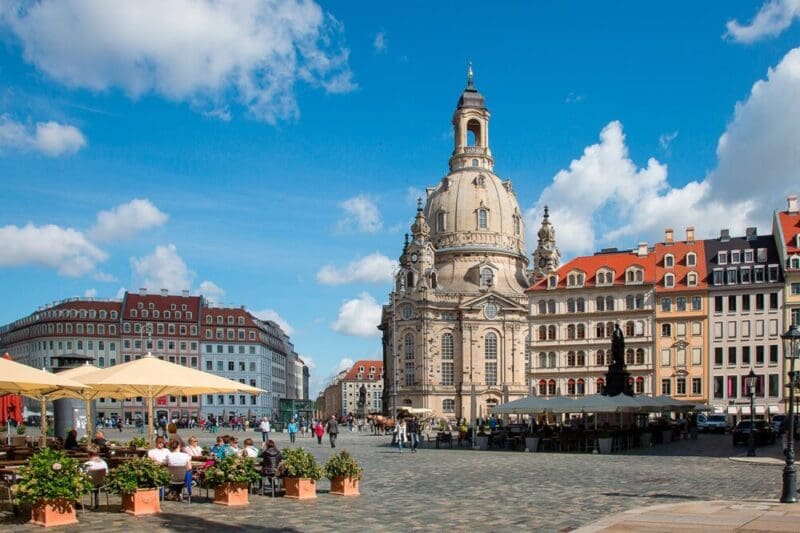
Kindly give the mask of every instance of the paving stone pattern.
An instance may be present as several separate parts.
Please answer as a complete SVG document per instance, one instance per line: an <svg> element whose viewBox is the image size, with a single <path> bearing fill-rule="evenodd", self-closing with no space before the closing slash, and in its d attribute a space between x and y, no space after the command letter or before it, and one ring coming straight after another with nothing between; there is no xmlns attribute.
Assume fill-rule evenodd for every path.
<svg viewBox="0 0 800 533"><path fill-rule="evenodd" d="M251 495L249 507L228 509L196 497L192 504L164 501L161 515L135 518L119 512L119 500L112 497L111 511L89 511L79 516L80 526L59 528L59 531L92 532L124 531L128 533L164 531L366 531L425 531L446 529L453 531L505 531L517 529L566 532L614 513L649 505L705 500L779 499L781 484L781 466L774 464L751 464L732 461L727 456L745 454L742 447L732 448L729 435L701 435L698 440L680 441L647 449L609 455L475 451L464 448L442 449L424 448L414 454L388 447L389 437L341 432L336 450L331 449L325 437L320 447L313 438L297 438L297 445L311 449L321 462L334 451L348 449L366 469L359 498L328 495L329 482L321 479L316 501L300 501ZM14 520L10 513L0 512L0 529L7 531L35 531L39 529ZM780 446L759 448L759 455L780 456ZM288 445L287 434L272 435L280 448ZM203 444L211 443L211 434L195 431ZM260 434L248 433L255 438L260 441ZM116 431L107 437L118 438ZM246 434L238 433L240 442Z"/></svg>

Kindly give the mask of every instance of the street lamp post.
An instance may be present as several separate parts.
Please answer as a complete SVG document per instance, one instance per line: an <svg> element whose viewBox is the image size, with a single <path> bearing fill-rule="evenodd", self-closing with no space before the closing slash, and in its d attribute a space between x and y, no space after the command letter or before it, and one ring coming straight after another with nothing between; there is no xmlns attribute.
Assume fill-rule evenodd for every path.
<svg viewBox="0 0 800 533"><path fill-rule="evenodd" d="M750 429L748 439L748 446L747 457L755 457L755 450L754 441L755 427L754 414L755 408L754 404L755 398L755 389L757 377L752 368L751 369L747 377L747 381L750 400Z"/></svg>
<svg viewBox="0 0 800 533"><path fill-rule="evenodd" d="M797 324L793 324L787 332L781 336L784 342L784 354L790 361L789 382L790 386L789 395L789 402L787 447L785 451L786 463L783 472L783 481L781 503L794 503L798 501L796 475L796 468L794 462L794 425L795 411L794 402L795 380L795 361L800 351L800 331Z"/></svg>

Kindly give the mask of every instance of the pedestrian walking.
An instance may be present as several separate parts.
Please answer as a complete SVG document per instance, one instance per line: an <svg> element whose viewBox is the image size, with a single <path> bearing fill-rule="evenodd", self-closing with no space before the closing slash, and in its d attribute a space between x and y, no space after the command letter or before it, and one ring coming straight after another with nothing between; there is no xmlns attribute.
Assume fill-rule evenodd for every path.
<svg viewBox="0 0 800 533"><path fill-rule="evenodd" d="M266 443L269 441L270 433L271 429L270 424L267 418L263 417L260 423L259 428L262 434L262 442Z"/></svg>
<svg viewBox="0 0 800 533"><path fill-rule="evenodd" d="M326 431L328 432L331 448L335 448L336 439L338 435L338 424L334 415L331 416L326 425Z"/></svg>
<svg viewBox="0 0 800 533"><path fill-rule="evenodd" d="M287 427L287 430L289 434L291 444L295 444L296 436L298 429L298 425L297 420L293 418L289 423Z"/></svg>
<svg viewBox="0 0 800 533"><path fill-rule="evenodd" d="M419 432L419 425L415 417L412 417L406 425L406 429L408 437L409 442L409 446L412 452L415 453L418 446Z"/></svg>
<svg viewBox="0 0 800 533"><path fill-rule="evenodd" d="M323 436L325 431L323 425L321 421L317 421L314 427L314 433L317 437L318 445L321 445L322 439Z"/></svg>
<svg viewBox="0 0 800 533"><path fill-rule="evenodd" d="M398 447L398 451L402 453L403 445L407 438L407 427L404 419L401 419L397 425L395 429L395 433L396 441Z"/></svg>

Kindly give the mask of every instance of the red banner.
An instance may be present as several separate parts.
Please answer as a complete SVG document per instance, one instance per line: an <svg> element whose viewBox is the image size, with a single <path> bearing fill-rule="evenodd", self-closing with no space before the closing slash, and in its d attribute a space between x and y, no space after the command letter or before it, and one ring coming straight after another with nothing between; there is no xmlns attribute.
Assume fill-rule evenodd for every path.
<svg viewBox="0 0 800 533"><path fill-rule="evenodd" d="M167 406L168 402L168 398L167 396L163 396L161 397L157 397L156 400L156 405L159 406Z"/></svg>

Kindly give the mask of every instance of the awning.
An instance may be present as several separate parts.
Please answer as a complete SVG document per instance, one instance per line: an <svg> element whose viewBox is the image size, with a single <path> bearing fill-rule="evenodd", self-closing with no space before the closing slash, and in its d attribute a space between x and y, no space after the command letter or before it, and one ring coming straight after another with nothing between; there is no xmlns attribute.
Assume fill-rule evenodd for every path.
<svg viewBox="0 0 800 533"><path fill-rule="evenodd" d="M735 406L728 406L727 410L727 414L732 415L737 415L738 413L738 408Z"/></svg>
<svg viewBox="0 0 800 533"><path fill-rule="evenodd" d="M763 405L756 405L755 408L755 414L758 415L764 415L765 413L765 406Z"/></svg>
<svg viewBox="0 0 800 533"><path fill-rule="evenodd" d="M778 405L774 404L770 404L768 407L768 412L771 414L776 414L780 412L780 409Z"/></svg>
<svg viewBox="0 0 800 533"><path fill-rule="evenodd" d="M750 406L742 406L741 409L741 414L744 415L750 415L751 409L750 411Z"/></svg>

